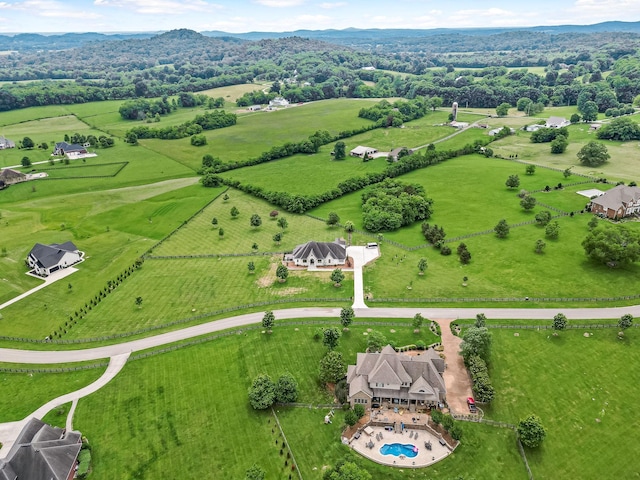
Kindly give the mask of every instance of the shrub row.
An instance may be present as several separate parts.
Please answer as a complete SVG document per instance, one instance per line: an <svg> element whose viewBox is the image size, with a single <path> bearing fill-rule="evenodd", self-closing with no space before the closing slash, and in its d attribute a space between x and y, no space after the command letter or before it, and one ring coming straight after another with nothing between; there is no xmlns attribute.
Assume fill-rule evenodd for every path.
<svg viewBox="0 0 640 480"><path fill-rule="evenodd" d="M472 378L474 395L476 400L481 403L490 403L495 396L495 392L490 379L486 363L481 357L475 355L468 358L468 365L467 365Z"/></svg>

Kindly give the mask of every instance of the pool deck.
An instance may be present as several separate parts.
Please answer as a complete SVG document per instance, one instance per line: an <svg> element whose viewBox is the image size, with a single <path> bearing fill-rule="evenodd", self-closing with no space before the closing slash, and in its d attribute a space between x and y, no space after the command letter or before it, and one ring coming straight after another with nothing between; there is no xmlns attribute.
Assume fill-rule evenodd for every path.
<svg viewBox="0 0 640 480"><path fill-rule="evenodd" d="M352 438L350 444L351 448L363 456L377 463L390 466L409 468L419 468L428 466L438 462L447 457L451 452L450 448L439 443L440 438L427 431L415 429L411 429L410 425L405 427L404 433L396 433L392 431L387 431L382 427L372 427L373 433L370 437L361 430L359 438ZM380 448L385 444L393 444L391 443L410 444L418 446L418 455L415 457L400 457L392 455L384 455L380 453ZM432 450L427 450L424 443L428 441L431 441ZM371 449L366 446L370 441L374 443L374 447ZM418 439L411 438L411 432L418 435ZM376 436L381 433L383 438L377 441Z"/></svg>

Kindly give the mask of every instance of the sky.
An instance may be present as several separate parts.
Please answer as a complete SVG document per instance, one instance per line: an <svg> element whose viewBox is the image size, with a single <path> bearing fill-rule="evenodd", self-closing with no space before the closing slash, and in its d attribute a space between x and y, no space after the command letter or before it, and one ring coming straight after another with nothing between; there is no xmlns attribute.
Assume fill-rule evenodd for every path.
<svg viewBox="0 0 640 480"><path fill-rule="evenodd" d="M279 32L306 29L313 30L355 28L427 28L502 27L598 23L611 20L640 21L640 0L357 0L8 0L0 1L0 33L89 32L127 32L160 31L182 28L198 31L219 30L234 33L256 31Z"/></svg>

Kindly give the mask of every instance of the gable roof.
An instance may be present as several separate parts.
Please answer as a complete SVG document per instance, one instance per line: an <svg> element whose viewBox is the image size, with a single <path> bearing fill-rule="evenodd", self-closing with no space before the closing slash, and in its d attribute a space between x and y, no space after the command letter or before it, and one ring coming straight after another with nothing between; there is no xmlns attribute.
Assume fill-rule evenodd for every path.
<svg viewBox="0 0 640 480"><path fill-rule="evenodd" d="M324 259L330 256L338 260L346 260L346 249L343 243L337 240L333 242L319 242L311 241L301 245L296 246L293 251L293 259L307 260L311 255L317 259Z"/></svg>
<svg viewBox="0 0 640 480"><path fill-rule="evenodd" d="M27 176L23 173L19 171L9 168L5 168L0 171L0 179L4 180L8 180L21 179L26 177Z"/></svg>
<svg viewBox="0 0 640 480"><path fill-rule="evenodd" d="M80 151L86 151L86 148L78 144L70 144L64 141L63 142L59 142L55 144L55 150L58 151L63 151L67 153L69 152Z"/></svg>
<svg viewBox="0 0 640 480"><path fill-rule="evenodd" d="M604 194L592 200L593 204L599 205L606 209L616 210L627 204L638 202L640 199L640 187L635 187L623 185L619 185L604 193Z"/></svg>
<svg viewBox="0 0 640 480"><path fill-rule="evenodd" d="M566 118L562 117L552 116L550 117L549 117L546 123L547 126L555 126L566 125L570 123L571 122L568 122Z"/></svg>
<svg viewBox="0 0 640 480"><path fill-rule="evenodd" d="M54 266L59 263L65 253L72 252L78 252L78 249L70 240L62 244L55 244L47 245L36 243L28 255L35 259L40 267L47 268Z"/></svg>
<svg viewBox="0 0 640 480"><path fill-rule="evenodd" d="M81 448L80 434L76 432L66 432L59 428L51 426L35 418L31 418L20 433L6 458L0 461L0 480L66 480L74 467L79 452Z"/></svg>

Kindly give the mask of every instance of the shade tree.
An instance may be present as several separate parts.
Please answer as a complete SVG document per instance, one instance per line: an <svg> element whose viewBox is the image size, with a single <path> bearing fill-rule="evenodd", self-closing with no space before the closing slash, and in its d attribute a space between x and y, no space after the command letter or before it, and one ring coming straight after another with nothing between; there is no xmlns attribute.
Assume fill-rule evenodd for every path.
<svg viewBox="0 0 640 480"><path fill-rule="evenodd" d="M348 329L348 327L352 324L353 320L355 317L355 313L352 307L344 307L341 309L340 316L340 320L343 327L343 328Z"/></svg>
<svg viewBox="0 0 640 480"><path fill-rule="evenodd" d="M518 437L523 445L529 448L534 448L539 446L546 436L546 431L542 424L541 420L536 415L532 414L527 417L520 420L517 426Z"/></svg>

